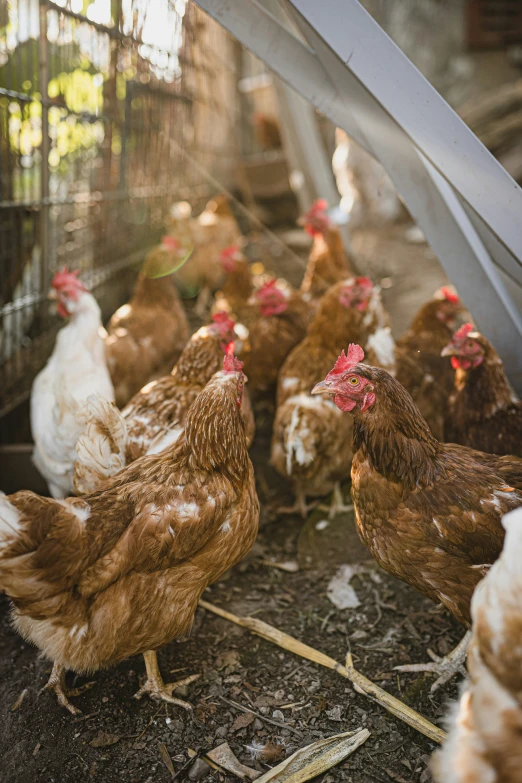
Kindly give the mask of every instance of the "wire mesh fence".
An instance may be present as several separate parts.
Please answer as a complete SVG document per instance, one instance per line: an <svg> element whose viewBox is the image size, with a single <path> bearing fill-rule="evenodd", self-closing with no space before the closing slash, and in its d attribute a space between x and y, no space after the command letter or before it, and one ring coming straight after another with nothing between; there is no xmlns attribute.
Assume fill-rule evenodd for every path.
<svg viewBox="0 0 522 783"><path fill-rule="evenodd" d="M187 0L93 0L0 0L0 435L7 415L28 398L33 378L49 357L59 324L47 305L47 294L53 271L65 264L81 270L82 277L93 290L106 317L129 296L135 267L163 233L165 216L174 200L188 199L197 210L215 190L212 181L230 182L238 164L239 148L235 135L237 101L234 42Z"/></svg>

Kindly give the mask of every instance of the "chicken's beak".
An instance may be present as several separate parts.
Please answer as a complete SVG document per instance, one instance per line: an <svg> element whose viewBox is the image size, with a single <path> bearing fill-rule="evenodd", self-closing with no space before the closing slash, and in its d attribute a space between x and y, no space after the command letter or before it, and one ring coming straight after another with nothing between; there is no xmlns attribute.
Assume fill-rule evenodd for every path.
<svg viewBox="0 0 522 783"><path fill-rule="evenodd" d="M314 386L311 392L312 395L316 394L331 393L334 391L330 388L325 380L323 380Z"/></svg>
<svg viewBox="0 0 522 783"><path fill-rule="evenodd" d="M52 287L49 291L47 296L48 300L54 301L58 299L58 295L57 291L53 288Z"/></svg>
<svg viewBox="0 0 522 783"><path fill-rule="evenodd" d="M450 356L457 355L457 347L450 343L442 349L441 353L441 357L446 357Z"/></svg>

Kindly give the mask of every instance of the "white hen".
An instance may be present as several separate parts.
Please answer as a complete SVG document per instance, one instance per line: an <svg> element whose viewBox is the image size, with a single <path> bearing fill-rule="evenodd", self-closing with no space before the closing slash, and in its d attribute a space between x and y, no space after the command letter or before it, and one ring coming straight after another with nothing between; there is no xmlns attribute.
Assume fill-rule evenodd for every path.
<svg viewBox="0 0 522 783"><path fill-rule="evenodd" d="M468 660L469 678L457 708L452 711L447 740L431 761L436 783L519 783L522 779L522 643L522 508L517 508L503 518L506 535L502 554L476 589L472 599L471 610L473 625Z"/></svg>
<svg viewBox="0 0 522 783"><path fill-rule="evenodd" d="M33 461L46 480L53 498L62 498L72 493L73 486L73 472L76 444L83 427L75 418L79 408L89 395L97 393L110 400L114 400L114 391L107 367L104 342L101 333L101 313L97 302L77 277L77 272L68 272L66 267L54 276L50 296L57 299L57 311L63 317L67 317L71 320L58 334L53 352L47 364L34 381L31 393L31 425L34 444Z"/></svg>

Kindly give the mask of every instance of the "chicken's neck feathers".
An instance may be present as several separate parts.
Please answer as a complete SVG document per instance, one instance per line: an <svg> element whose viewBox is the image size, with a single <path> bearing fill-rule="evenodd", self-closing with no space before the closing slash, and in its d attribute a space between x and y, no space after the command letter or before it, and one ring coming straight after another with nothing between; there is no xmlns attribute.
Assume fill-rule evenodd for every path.
<svg viewBox="0 0 522 783"><path fill-rule="evenodd" d="M455 387L457 398L457 404L468 423L483 421L502 409L507 408L518 400L506 376L501 360L497 353L493 350L492 355L487 356L481 365L469 371L460 369L456 370Z"/></svg>
<svg viewBox="0 0 522 783"><path fill-rule="evenodd" d="M100 336L101 318L101 311L94 297L89 292L84 292L78 301L77 307L70 320L59 332L57 338L53 356L65 358L71 356L77 358L79 349L86 348L93 353L103 344Z"/></svg>
<svg viewBox="0 0 522 783"><path fill-rule="evenodd" d="M420 309L415 315L407 332L397 342L406 346L412 343L417 343L420 337L429 340L432 352L439 354L445 345L451 340L452 334L451 328L437 316L440 305L439 300L431 300L424 305Z"/></svg>
<svg viewBox="0 0 522 783"><path fill-rule="evenodd" d="M194 467L207 471L220 470L224 472L233 484L240 484L243 479L249 462L244 423L240 410L234 397L229 390L220 386L216 380L212 380L195 400L190 409L183 434L178 442L188 464Z"/></svg>
<svg viewBox="0 0 522 783"><path fill-rule="evenodd" d="M354 455L360 450L368 457L373 468L386 478L403 484L411 490L431 485L439 472L438 457L442 445L434 438L411 397L399 383L385 372L388 380L386 384L388 388L379 388L376 402L369 410L362 412L357 408L354 412L353 447Z"/></svg>

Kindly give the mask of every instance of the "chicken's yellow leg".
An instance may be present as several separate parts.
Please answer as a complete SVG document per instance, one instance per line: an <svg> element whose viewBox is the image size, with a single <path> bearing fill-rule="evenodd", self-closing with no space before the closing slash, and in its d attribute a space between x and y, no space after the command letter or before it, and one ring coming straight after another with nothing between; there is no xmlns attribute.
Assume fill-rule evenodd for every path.
<svg viewBox="0 0 522 783"><path fill-rule="evenodd" d="M301 488L297 488L295 495L295 503L290 507L280 507L277 513L287 515L300 514L304 520L307 518L309 512L317 506L319 501L312 502L311 504L306 504L306 494Z"/></svg>
<svg viewBox="0 0 522 783"><path fill-rule="evenodd" d="M148 651L143 653L147 674L147 678L144 684L135 695L135 698L140 699L143 695L147 694L154 699L160 699L170 703L175 704L187 710L192 710L192 704L172 696L172 692L177 688L195 681L201 676L198 674L189 676L181 680L171 683L164 683L158 666L156 651Z"/></svg>
<svg viewBox="0 0 522 783"><path fill-rule="evenodd" d="M340 482L336 482L333 492L332 499L329 509L329 518L331 519L340 514L353 511L353 504L345 504Z"/></svg>
<svg viewBox="0 0 522 783"><path fill-rule="evenodd" d="M79 695L93 686L95 682L91 682L77 688L67 690L65 683L65 667L59 663L54 663L50 678L41 691L54 690L59 704L74 715L81 714L81 711L69 702L68 697Z"/></svg>
<svg viewBox="0 0 522 783"><path fill-rule="evenodd" d="M409 664L394 667L394 670L405 672L429 672L437 674L438 678L432 685L430 690L433 694L440 686L445 684L454 676L459 673L466 677L466 671L464 666L471 638L471 633L469 630L455 648L447 655L443 657L438 656L428 649L428 653L432 659L432 662L421 664Z"/></svg>

